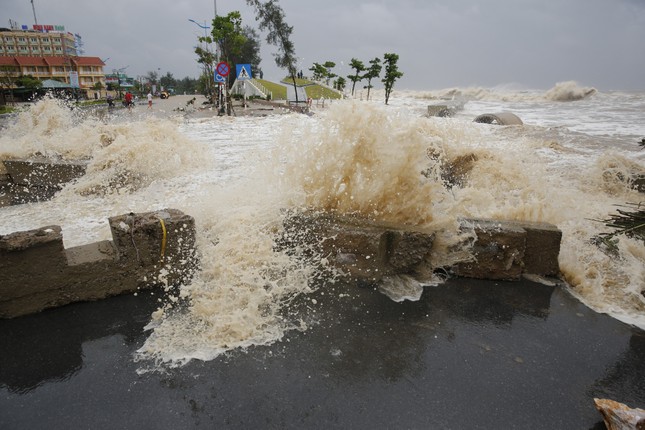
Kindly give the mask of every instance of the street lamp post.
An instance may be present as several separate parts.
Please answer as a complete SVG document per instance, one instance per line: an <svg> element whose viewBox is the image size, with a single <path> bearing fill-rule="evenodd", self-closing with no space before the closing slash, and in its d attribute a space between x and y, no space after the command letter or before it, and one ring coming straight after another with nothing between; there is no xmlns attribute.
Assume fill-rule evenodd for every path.
<svg viewBox="0 0 645 430"><path fill-rule="evenodd" d="M214 76L209 76L209 69L207 64L204 64L204 74L207 81L207 86L208 92L212 95L213 91L211 91L212 86L211 85L211 81L214 80ZM192 19L188 19L188 20L204 30L204 38L208 37L207 36L207 31L210 27L206 25L206 20L203 25ZM209 46L205 42L206 52L210 52ZM211 68L212 71L212 65ZM215 7L216 9L216 4Z"/></svg>
<svg viewBox="0 0 645 430"><path fill-rule="evenodd" d="M210 28L210 27L206 25L206 21L205 20L203 25L192 19L187 19L191 22L192 22L201 28L204 29L204 37L207 37L207 32L206 30Z"/></svg>

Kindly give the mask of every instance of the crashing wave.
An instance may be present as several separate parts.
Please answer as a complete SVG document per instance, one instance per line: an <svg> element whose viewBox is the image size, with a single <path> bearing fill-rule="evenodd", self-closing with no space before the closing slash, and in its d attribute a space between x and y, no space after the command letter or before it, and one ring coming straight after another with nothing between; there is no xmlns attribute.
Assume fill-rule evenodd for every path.
<svg viewBox="0 0 645 430"><path fill-rule="evenodd" d="M574 81L568 81L566 82L557 83L553 88L546 92L545 97L547 100L558 101L575 101L584 99L598 92L595 88L581 87Z"/></svg>

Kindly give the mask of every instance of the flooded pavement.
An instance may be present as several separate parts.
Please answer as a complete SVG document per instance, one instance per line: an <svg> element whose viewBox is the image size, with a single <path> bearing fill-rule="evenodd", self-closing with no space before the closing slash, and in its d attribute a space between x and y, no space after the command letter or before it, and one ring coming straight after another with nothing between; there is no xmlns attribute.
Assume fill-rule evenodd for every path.
<svg viewBox="0 0 645 430"><path fill-rule="evenodd" d="M74 304L28 317L0 321L0 428L96 429L295 428L605 428L592 398L605 396L637 408L645 405L645 332L588 309L562 289L529 282L509 283L454 279L439 287L427 288L419 302L396 303L370 288L344 287L322 288L285 311L301 315L309 330L288 332L277 344L233 351L207 362L193 361L181 368L149 370L153 363L135 362L134 355L147 338L144 328L158 304L159 293L122 296L98 302Z"/></svg>

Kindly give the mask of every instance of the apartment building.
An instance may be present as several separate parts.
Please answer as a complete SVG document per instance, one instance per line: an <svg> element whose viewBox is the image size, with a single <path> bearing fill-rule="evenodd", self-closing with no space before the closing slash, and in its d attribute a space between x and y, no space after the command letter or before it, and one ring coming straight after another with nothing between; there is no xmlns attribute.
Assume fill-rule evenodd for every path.
<svg viewBox="0 0 645 430"><path fill-rule="evenodd" d="M64 26L52 26L34 25L34 29L14 29L0 28L0 56L78 56L77 48L80 43L80 36L64 31Z"/></svg>
<svg viewBox="0 0 645 430"><path fill-rule="evenodd" d="M82 43L79 36L65 31L63 26L40 25L34 25L32 29L27 29L22 25L22 29L12 28L0 28L0 77L17 77L23 75L31 75L43 81L51 79L74 85L78 77L78 87L89 96L93 93L92 89L97 83L101 82L101 87L105 88L104 62L98 57L90 57L80 56Z"/></svg>

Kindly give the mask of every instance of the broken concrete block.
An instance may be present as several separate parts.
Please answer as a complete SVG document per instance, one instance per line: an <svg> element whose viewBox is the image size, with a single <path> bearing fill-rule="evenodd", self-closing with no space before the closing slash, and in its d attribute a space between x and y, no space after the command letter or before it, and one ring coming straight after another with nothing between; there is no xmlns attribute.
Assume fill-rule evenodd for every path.
<svg viewBox="0 0 645 430"><path fill-rule="evenodd" d="M462 221L462 229L474 228L476 237L473 248L474 261L462 263L455 268L455 273L461 276L489 279L504 279L508 280L517 279L523 274L534 274L542 276L555 276L559 274L559 265L558 260L562 233L556 226L546 223L519 221L500 221L492 220L473 219Z"/></svg>
<svg viewBox="0 0 645 430"><path fill-rule="evenodd" d="M169 263L179 268L184 266L184 261L192 260L193 256L195 240L195 223L194 218L174 209L168 209L159 211L140 214L128 214L109 218L109 223L119 260L125 264L131 264L142 267L154 267Z"/></svg>
<svg viewBox="0 0 645 430"><path fill-rule="evenodd" d="M554 225L546 223L522 221L514 222L504 221L507 223L515 225L522 228L526 231L526 246L523 261L523 272L527 274L535 274L543 276L557 276L559 273L559 262L558 260L562 236L562 232Z"/></svg>
<svg viewBox="0 0 645 430"><path fill-rule="evenodd" d="M357 217L315 212L298 212L286 217L282 234L277 240L278 248L296 251L305 257L318 256L324 258L347 275L349 279L362 282L377 283L385 276L408 273L431 253L434 237L432 233L410 230Z"/></svg>
<svg viewBox="0 0 645 430"><path fill-rule="evenodd" d="M3 163L14 184L32 187L59 187L85 174L87 163L75 162L67 162L55 160L43 159L15 159L13 160L4 160Z"/></svg>
<svg viewBox="0 0 645 430"><path fill-rule="evenodd" d="M29 295L49 288L51 279L56 277L66 268L67 263L60 226L49 226L38 229L13 233L5 235L0 235L0 301Z"/></svg>
<svg viewBox="0 0 645 430"><path fill-rule="evenodd" d="M194 254L195 234L194 219L176 210L169 209L143 214L131 214L109 218L114 241L105 241L64 249L60 226L54 226L0 236L0 317L11 318L78 301L94 300L158 285L175 285L188 279L196 268L196 258Z"/></svg>
<svg viewBox="0 0 645 430"><path fill-rule="evenodd" d="M427 110L427 116L432 117L449 117L454 115L454 111L446 105L428 105Z"/></svg>
<svg viewBox="0 0 645 430"><path fill-rule="evenodd" d="M491 220L465 220L462 228L474 228L476 238L473 247L473 254L474 260L458 264L453 270L459 276L482 279L505 280L517 280L521 277L523 270L523 261L526 245L526 232L523 228L503 222Z"/></svg>

